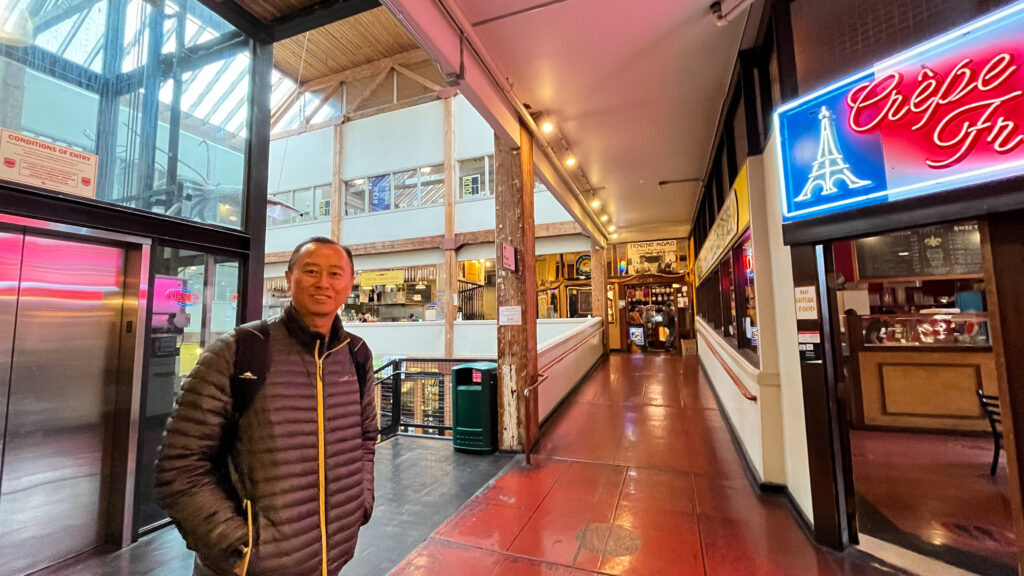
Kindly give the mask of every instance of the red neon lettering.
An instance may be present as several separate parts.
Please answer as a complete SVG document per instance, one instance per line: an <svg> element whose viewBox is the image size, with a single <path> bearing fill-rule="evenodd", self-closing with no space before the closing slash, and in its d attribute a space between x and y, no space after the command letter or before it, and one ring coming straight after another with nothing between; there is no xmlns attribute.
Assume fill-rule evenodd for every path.
<svg viewBox="0 0 1024 576"><path fill-rule="evenodd" d="M934 123L933 141L940 149L950 151L951 155L945 158L926 158L926 165L938 169L951 167L967 158L982 141L989 143L998 154L1009 154L1024 144L1024 136L1018 123L998 114L1004 105L1021 97L1024 91L1018 90L1002 96L966 103L962 101L975 92L992 92L1008 82L1019 70L1011 53L1001 53L993 58L978 71L973 66L975 60L967 58L958 63L946 78L926 67L918 75L918 85L910 96L900 90L904 80L902 73L894 72L858 86L849 92L847 101L851 108L848 124L856 133L866 133L877 129L885 122L899 122L914 116L913 131L920 131Z"/></svg>

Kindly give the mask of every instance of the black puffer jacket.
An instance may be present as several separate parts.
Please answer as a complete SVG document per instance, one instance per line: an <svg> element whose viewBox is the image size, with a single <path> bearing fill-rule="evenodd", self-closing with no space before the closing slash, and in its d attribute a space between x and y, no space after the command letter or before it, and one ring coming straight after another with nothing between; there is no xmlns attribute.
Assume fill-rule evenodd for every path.
<svg viewBox="0 0 1024 576"><path fill-rule="evenodd" d="M190 548L197 552L196 575L230 575L250 537L244 500L252 502L252 547L248 568L248 576L334 576L354 556L358 530L371 516L373 505L373 463L378 430L372 374L372 354L362 340L345 332L339 319L335 320L329 339L311 332L291 307L282 316L270 321L270 363L266 381L238 426L238 441L231 452L232 472L229 486L218 480L214 462L224 428L231 416L230 382L236 347L233 332L209 346L186 381L166 431L157 466L156 492L158 501L177 526ZM361 364L366 377L361 404L356 363Z"/></svg>

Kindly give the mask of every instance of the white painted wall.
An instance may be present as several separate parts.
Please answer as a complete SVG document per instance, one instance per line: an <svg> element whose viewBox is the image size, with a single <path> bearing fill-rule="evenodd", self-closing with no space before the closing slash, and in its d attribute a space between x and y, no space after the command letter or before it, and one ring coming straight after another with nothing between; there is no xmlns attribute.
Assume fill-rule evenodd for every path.
<svg viewBox="0 0 1024 576"><path fill-rule="evenodd" d="M269 263L265 264L264 273L264 278L284 277L287 269L287 262L277 262L273 263Z"/></svg>
<svg viewBox="0 0 1024 576"><path fill-rule="evenodd" d="M573 235L539 238L535 240L535 253L539 255L556 254L574 252L589 252L591 248L591 243L590 239L582 235L577 234Z"/></svg>
<svg viewBox="0 0 1024 576"><path fill-rule="evenodd" d="M475 358L497 358L497 322L492 320L481 320L479 321L456 321L454 328L454 348L456 357Z"/></svg>
<svg viewBox="0 0 1024 576"><path fill-rule="evenodd" d="M354 257L354 266L357 271L378 270L394 269L410 266L435 265L443 262L443 251L439 249L423 250L365 255L358 255Z"/></svg>
<svg viewBox="0 0 1024 576"><path fill-rule="evenodd" d="M346 330L364 339L374 355L422 356L435 357L442 357L444 353L444 322L433 322L385 323L346 323Z"/></svg>
<svg viewBox="0 0 1024 576"><path fill-rule="evenodd" d="M759 307L772 307L776 319L774 335L777 347L780 390L781 415L787 487L807 520L813 523L813 514L801 374L797 344L797 333L792 265L789 247L782 244L781 209L778 199L781 183L778 168L777 135L773 135L767 144L763 159L765 190L765 215L768 232L764 248L755 248L759 266L770 265L773 281L773 297L772 301L760 300Z"/></svg>
<svg viewBox="0 0 1024 576"><path fill-rule="evenodd" d="M546 191L535 194L534 198L535 204L534 210L535 224L543 224L559 222L564 222L573 220L572 216L558 202L550 192Z"/></svg>
<svg viewBox="0 0 1024 576"><path fill-rule="evenodd" d="M457 253L457 260L461 262L464 261L486 259L492 259L496 258L496 249L494 243L486 243L484 244L477 244L467 245L460 248Z"/></svg>
<svg viewBox="0 0 1024 576"><path fill-rule="evenodd" d="M345 123L342 132L343 147L342 154L343 177L347 180L429 165L441 164L444 158L443 145L443 103L441 100Z"/></svg>
<svg viewBox="0 0 1024 576"><path fill-rule="evenodd" d="M546 327L557 327L561 330L556 335L546 340L541 340L541 321L538 321L538 367L545 379L538 389L538 414L541 421L549 415L598 360L603 354L602 334L603 330L603 321L600 317L591 319L576 319L570 322L549 322ZM571 350L580 344L577 350Z"/></svg>
<svg viewBox="0 0 1024 576"><path fill-rule="evenodd" d="M366 339L375 355L417 355L442 356L444 351L444 322L382 322L370 323L347 324L345 328ZM497 354L497 321L455 321L455 356L466 358L495 358ZM601 319L561 319L545 320L538 320L538 350L543 350L570 334L577 333L581 328Z"/></svg>
<svg viewBox="0 0 1024 576"><path fill-rule="evenodd" d="M268 179L268 189L270 193L327 184L332 180L333 166L332 161L334 133L334 127L330 127L286 138L271 141L270 148Z"/></svg>
<svg viewBox="0 0 1024 576"><path fill-rule="evenodd" d="M266 252L292 251L297 244L311 237L318 236L330 237L330 221L319 221L315 222L302 223L284 227L267 228Z"/></svg>
<svg viewBox="0 0 1024 576"><path fill-rule="evenodd" d="M463 159L493 154L494 148L494 134L490 126L468 101L460 95L455 97L454 109L455 139L455 155L457 159Z"/></svg>
<svg viewBox="0 0 1024 576"><path fill-rule="evenodd" d="M457 233L461 233L482 230L493 230L495 226L495 201L492 196L482 199L457 202L455 210L455 228Z"/></svg>
<svg viewBox="0 0 1024 576"><path fill-rule="evenodd" d="M722 407L732 424L736 432L759 481L764 480L764 457L762 439L762 428L761 405L757 402L748 400L742 395L722 364L709 347L713 347L729 368L741 380L748 390L760 399L762 394L758 381L759 371L742 358L737 351L723 341L703 319L697 317L698 343L698 355L721 402Z"/></svg>
<svg viewBox="0 0 1024 576"><path fill-rule="evenodd" d="M444 234L444 207L440 205L421 208L389 211L345 218L342 224L342 243L347 245L392 240L414 238Z"/></svg>

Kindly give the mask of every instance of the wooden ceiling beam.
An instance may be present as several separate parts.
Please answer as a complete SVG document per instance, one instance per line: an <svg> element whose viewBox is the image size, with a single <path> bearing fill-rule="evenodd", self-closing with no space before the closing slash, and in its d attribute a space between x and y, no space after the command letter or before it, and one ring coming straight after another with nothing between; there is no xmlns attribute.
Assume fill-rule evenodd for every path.
<svg viewBox="0 0 1024 576"><path fill-rule="evenodd" d="M406 66L429 60L430 56L420 48L415 49L347 70L305 82L302 86L304 91L317 91L342 82L352 82L378 74L382 65L390 67L396 64Z"/></svg>
<svg viewBox="0 0 1024 576"><path fill-rule="evenodd" d="M422 76L413 72L410 70L399 64L393 64L392 66L395 70L409 78L436 92L441 90L442 87Z"/></svg>
<svg viewBox="0 0 1024 576"><path fill-rule="evenodd" d="M381 84L389 75L393 73L393 65L387 62L373 79L362 94L348 106L348 110L354 110L368 98Z"/></svg>
<svg viewBox="0 0 1024 576"><path fill-rule="evenodd" d="M215 14L246 35L262 43L273 43L270 33L269 26L233 0L203 0L203 5Z"/></svg>
<svg viewBox="0 0 1024 576"><path fill-rule="evenodd" d="M279 17L269 24L269 36L276 42L307 32L362 13L380 6L380 0L320 0L319 2L290 14Z"/></svg>
<svg viewBox="0 0 1024 576"><path fill-rule="evenodd" d="M318 103L306 117L304 123L308 125L315 116L342 88L344 84L343 83L339 83L326 92Z"/></svg>
<svg viewBox="0 0 1024 576"><path fill-rule="evenodd" d="M278 107L271 115L271 130L281 121L289 109L293 106L296 101L304 92L299 87L295 87L289 95Z"/></svg>

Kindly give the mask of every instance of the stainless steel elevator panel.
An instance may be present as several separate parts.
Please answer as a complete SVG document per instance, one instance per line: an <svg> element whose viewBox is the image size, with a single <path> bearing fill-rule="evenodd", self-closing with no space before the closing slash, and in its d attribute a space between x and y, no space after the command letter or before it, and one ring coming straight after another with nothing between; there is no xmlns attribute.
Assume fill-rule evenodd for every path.
<svg viewBox="0 0 1024 576"><path fill-rule="evenodd" d="M19 281L23 234L0 232L0 475L2 471L7 403L9 389L16 309Z"/></svg>
<svg viewBox="0 0 1024 576"><path fill-rule="evenodd" d="M124 253L120 248L25 235L13 350L4 457L0 490L0 576L22 575L99 546L104 541L109 477L113 411L123 299Z"/></svg>

